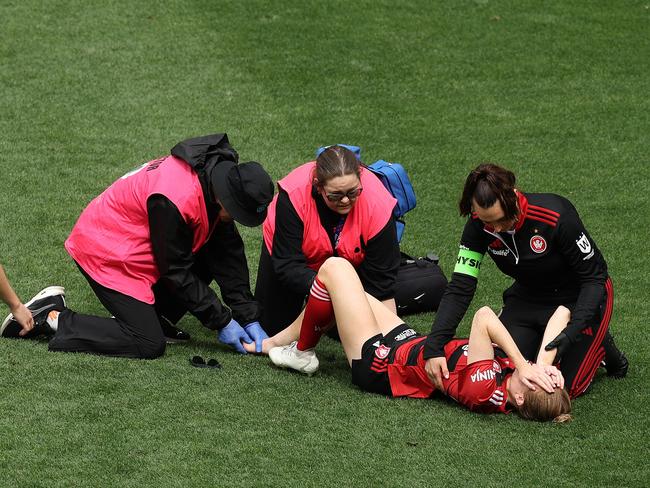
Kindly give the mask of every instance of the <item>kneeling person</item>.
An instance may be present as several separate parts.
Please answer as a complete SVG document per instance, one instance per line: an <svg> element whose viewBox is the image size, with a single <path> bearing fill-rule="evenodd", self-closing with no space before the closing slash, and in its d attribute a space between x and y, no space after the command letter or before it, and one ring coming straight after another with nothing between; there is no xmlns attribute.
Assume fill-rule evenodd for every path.
<svg viewBox="0 0 650 488"><path fill-rule="evenodd" d="M50 350L91 353L138 358L156 358L164 353L166 341L161 326L166 324L168 331L189 310L204 326L218 331L219 340L245 354L240 342L260 342L266 336L258 323L259 311L250 291L249 276L243 242L233 221L255 227L262 223L273 194L273 184L265 170L256 162L237 164L238 156L224 133L185 140L176 145L169 156L151 161L119 179L86 207L65 244L67 250L101 302L113 317L107 318L78 314L66 308L48 321L50 328L57 331L49 344ZM230 310L223 306L208 284L214 279L219 284L223 298ZM4 330L2 336L10 336L10 330Z"/></svg>

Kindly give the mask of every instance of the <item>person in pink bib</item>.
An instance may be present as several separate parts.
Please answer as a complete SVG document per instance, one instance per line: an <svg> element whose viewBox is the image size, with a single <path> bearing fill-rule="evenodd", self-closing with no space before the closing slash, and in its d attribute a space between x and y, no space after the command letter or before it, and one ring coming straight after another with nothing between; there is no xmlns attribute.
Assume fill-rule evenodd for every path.
<svg viewBox="0 0 650 488"><path fill-rule="evenodd" d="M291 323L301 310L320 266L331 256L343 257L355 267L366 291L395 311L394 289L400 256L393 211L396 201L375 175L365 168L354 152L344 146L336 145L326 148L315 160L299 166L278 182L279 192L271 204L263 228L264 241L262 247L255 292L255 297L261 306L261 323L267 334L275 334Z"/></svg>
<svg viewBox="0 0 650 488"><path fill-rule="evenodd" d="M52 312L46 321L53 336L49 343L50 350L93 353L138 358L155 358L163 355L167 340L188 338L186 334L173 326L188 311L206 327L218 331L219 340L245 354L242 342L260 344L265 335L259 323L259 308L250 291L249 273L242 240L234 222L253 227L262 224L273 195L273 183L267 173L257 161L238 164L238 154L230 144L226 134L215 134L186 140L176 145L168 156L148 162L117 180L85 208L65 243L65 247L101 302L113 317L107 318L78 314L66 308ZM209 285L212 280L216 280L227 308L223 305ZM8 327L3 336L16 333L17 327Z"/></svg>

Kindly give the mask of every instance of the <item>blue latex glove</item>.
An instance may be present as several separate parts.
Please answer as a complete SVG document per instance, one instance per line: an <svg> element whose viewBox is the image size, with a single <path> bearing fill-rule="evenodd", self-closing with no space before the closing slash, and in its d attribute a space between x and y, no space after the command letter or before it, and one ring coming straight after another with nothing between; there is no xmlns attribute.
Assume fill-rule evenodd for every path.
<svg viewBox="0 0 650 488"><path fill-rule="evenodd" d="M218 338L219 342L232 347L238 352L242 354L247 354L241 343L242 341L248 344L253 342L247 333L236 320L232 319L229 323L218 332Z"/></svg>
<svg viewBox="0 0 650 488"><path fill-rule="evenodd" d="M262 328L259 322L255 321L248 324L244 327L244 329L251 339L255 342L256 346L256 353L262 353L262 342L264 339L268 339L268 335L266 333Z"/></svg>

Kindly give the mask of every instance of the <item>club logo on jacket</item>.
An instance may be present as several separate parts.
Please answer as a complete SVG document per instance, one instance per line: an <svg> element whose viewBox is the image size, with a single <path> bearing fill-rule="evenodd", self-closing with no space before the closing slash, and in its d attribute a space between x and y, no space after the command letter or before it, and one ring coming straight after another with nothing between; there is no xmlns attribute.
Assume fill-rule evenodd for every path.
<svg viewBox="0 0 650 488"><path fill-rule="evenodd" d="M530 240L530 246L532 251L537 254L542 253L547 249L547 245L546 241L542 236L538 235L534 235Z"/></svg>
<svg viewBox="0 0 650 488"><path fill-rule="evenodd" d="M381 345L375 349L375 355L380 359L385 359L388 355L390 351L390 347L387 347L387 346L383 344Z"/></svg>

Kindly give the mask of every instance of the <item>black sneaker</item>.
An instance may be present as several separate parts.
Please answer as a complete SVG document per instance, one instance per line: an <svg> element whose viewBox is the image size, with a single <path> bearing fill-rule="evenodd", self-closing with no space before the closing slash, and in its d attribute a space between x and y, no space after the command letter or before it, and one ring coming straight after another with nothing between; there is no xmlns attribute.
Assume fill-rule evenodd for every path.
<svg viewBox="0 0 650 488"><path fill-rule="evenodd" d="M65 309L65 289L60 286L51 286L42 290L28 302L24 304L32 313L34 321L34 328L24 336L20 336L19 333L22 329L20 325L14 318L13 314L10 314L5 318L0 327L0 337L21 338L33 338L42 335L52 335L54 332L49 326L46 321L49 312L54 311L61 311Z"/></svg>
<svg viewBox="0 0 650 488"><path fill-rule="evenodd" d="M159 319L164 336L167 344L171 344L182 343L186 342L190 340L190 334L176 327L168 320L164 316L159 316Z"/></svg>
<svg viewBox="0 0 650 488"><path fill-rule="evenodd" d="M604 361L604 366L607 372L607 376L617 379L621 379L626 377L629 367L629 362L624 353L621 351L619 357L614 361Z"/></svg>
<svg viewBox="0 0 650 488"><path fill-rule="evenodd" d="M604 365L608 376L618 379L625 377L629 368L629 362L624 353L618 349L611 334L608 331L603 342L603 346L605 349Z"/></svg>

